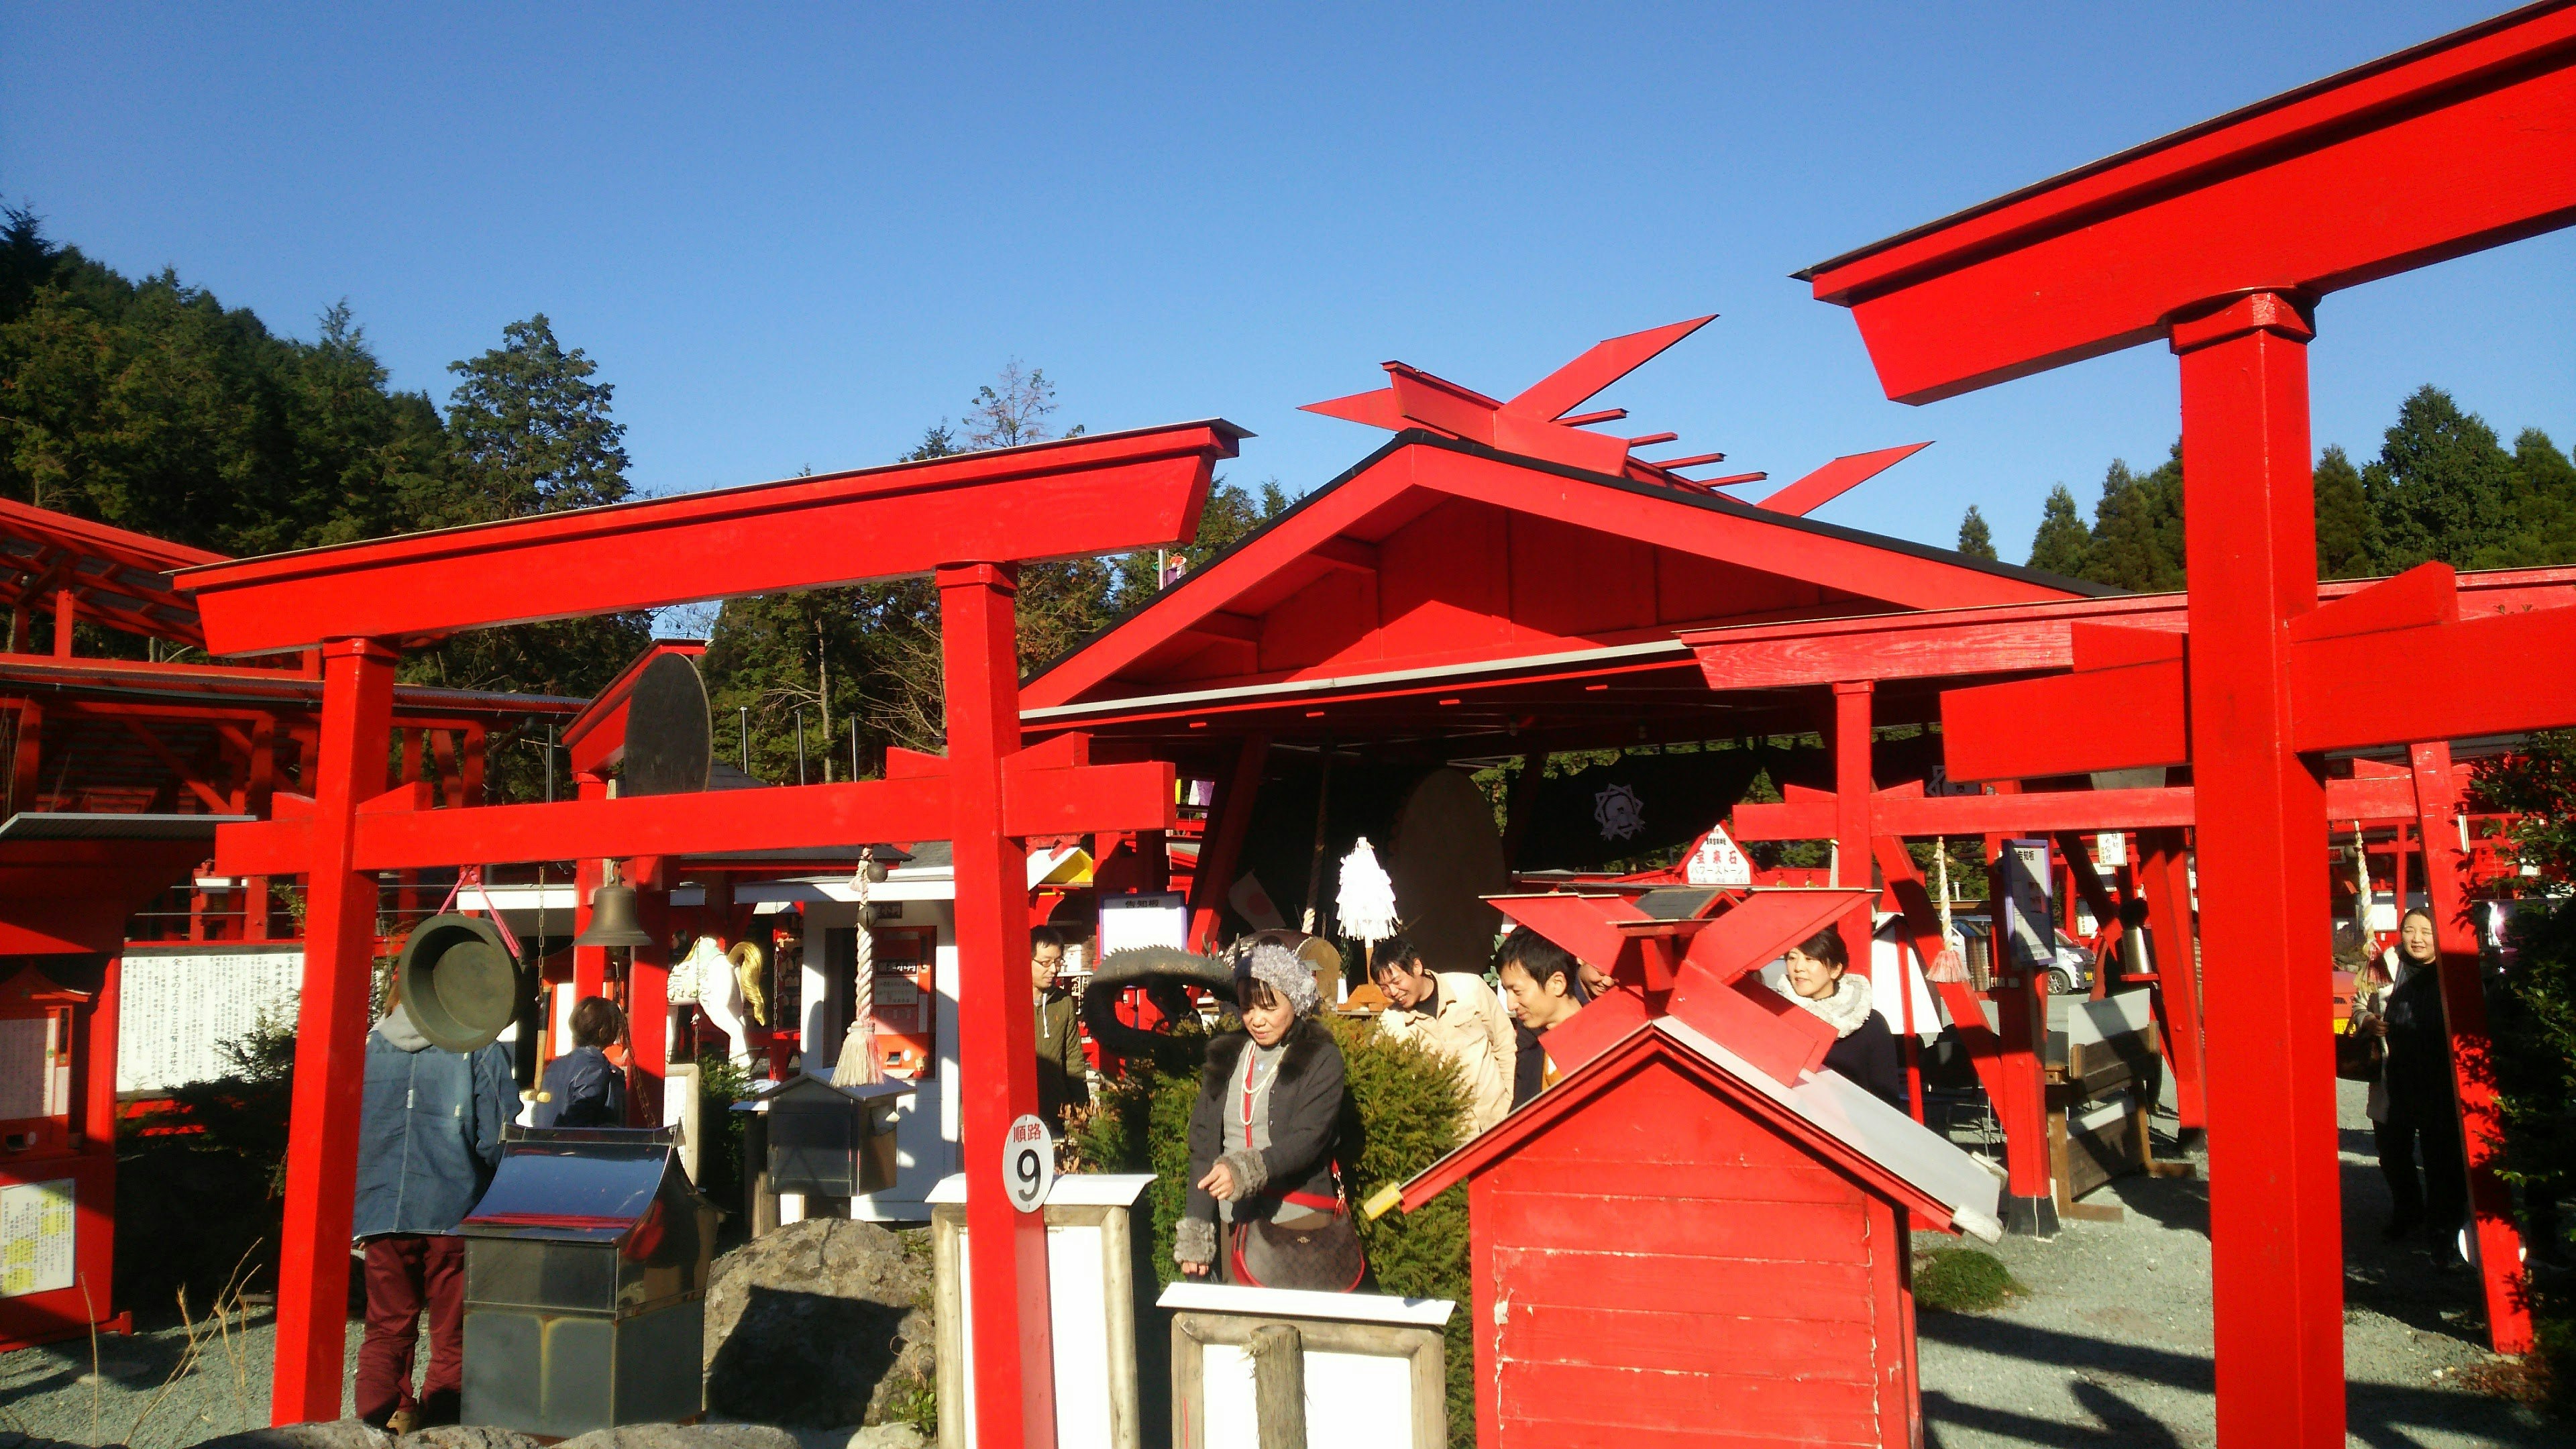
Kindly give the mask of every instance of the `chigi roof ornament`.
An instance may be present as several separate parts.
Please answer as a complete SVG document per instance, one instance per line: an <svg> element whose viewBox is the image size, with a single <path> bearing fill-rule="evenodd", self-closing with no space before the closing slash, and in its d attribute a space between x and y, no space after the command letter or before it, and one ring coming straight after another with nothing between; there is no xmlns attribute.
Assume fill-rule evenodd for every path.
<svg viewBox="0 0 2576 1449"><path fill-rule="evenodd" d="M1668 431L1629 436L1589 431L1592 426L1627 419L1624 407L1576 412L1604 389L1716 318L1712 314L1604 340L1505 402L1398 361L1387 361L1388 387L1304 405L1302 410L1395 431L1419 428L1515 454L1704 494L1769 477L1762 470L1708 479L1687 478L1682 471L1725 461L1723 451L1654 460L1635 457L1632 450L1676 441L1678 433ZM1760 506L1801 516L1930 444L1923 442L1838 458L1764 499Z"/></svg>

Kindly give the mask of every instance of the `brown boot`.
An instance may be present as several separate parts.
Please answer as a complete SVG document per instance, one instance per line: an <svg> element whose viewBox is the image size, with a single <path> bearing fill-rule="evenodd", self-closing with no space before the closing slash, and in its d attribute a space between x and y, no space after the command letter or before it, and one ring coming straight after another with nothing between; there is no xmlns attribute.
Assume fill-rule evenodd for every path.
<svg viewBox="0 0 2576 1449"><path fill-rule="evenodd" d="M418 1413L414 1407L399 1407L390 1415L385 1426L388 1433L397 1438L414 1432L418 1422Z"/></svg>

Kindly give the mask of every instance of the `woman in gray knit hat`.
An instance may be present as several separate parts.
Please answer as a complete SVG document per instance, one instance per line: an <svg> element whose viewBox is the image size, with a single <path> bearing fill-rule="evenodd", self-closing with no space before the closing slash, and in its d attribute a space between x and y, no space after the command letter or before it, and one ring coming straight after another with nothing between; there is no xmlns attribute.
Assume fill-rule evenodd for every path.
<svg viewBox="0 0 2576 1449"><path fill-rule="evenodd" d="M1173 1253L1186 1275L1263 1286L1340 1291L1355 1289L1365 1270L1335 1169L1346 1096L1344 1062L1329 1030L1317 1017L1322 1005L1312 968L1284 946L1262 941L1240 954L1236 966L1236 994L1244 1029L1211 1040L1189 1130L1191 1185Z"/></svg>

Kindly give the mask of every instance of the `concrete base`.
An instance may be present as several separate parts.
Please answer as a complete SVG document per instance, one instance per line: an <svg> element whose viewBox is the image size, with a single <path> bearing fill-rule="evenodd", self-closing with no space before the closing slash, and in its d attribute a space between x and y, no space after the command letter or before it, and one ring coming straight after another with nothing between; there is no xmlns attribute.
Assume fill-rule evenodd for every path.
<svg viewBox="0 0 2576 1449"><path fill-rule="evenodd" d="M2059 1230L2057 1206L2052 1195L2026 1196L2004 1194L2000 1204L2003 1226L2007 1233L2045 1238L2055 1236Z"/></svg>

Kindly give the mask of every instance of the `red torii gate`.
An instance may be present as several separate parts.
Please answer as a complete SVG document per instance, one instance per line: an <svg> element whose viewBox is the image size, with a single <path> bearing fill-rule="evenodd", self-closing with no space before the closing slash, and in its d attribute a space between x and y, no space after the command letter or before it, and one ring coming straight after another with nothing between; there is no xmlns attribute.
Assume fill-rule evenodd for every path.
<svg viewBox="0 0 2576 1449"><path fill-rule="evenodd" d="M2221 1443L2332 1446L2344 1441L2340 1234L2333 1082L2325 1034L2284 1028L2325 1018L2327 999L2326 803L2319 751L2559 724L2576 717L2576 682L2566 667L2576 616L2564 610L2458 624L2446 576L2396 580L2321 609L2317 598L2305 352L2317 299L2330 291L2559 227L2576 218L2576 4L2550 0L2270 100L1807 270L1816 297L1851 307L1889 396L1924 403L2162 337L2180 357L2191 641L2187 693L2179 640L2104 627L2078 636L2076 661L2096 677L1988 687L1956 701L1944 728L1954 778L1997 778L2190 759L2205 807L2197 811L2211 1100L2213 1278ZM2398 701L2368 685L2370 668L2404 645L2438 645L2446 665L2495 650L2512 656L2470 696ZM2140 709L2082 715L2100 749L2067 749L2065 694L2104 684L2115 669Z"/></svg>
<svg viewBox="0 0 2576 1449"><path fill-rule="evenodd" d="M963 1132L969 1165L979 1421L992 1442L1015 1449L1055 1442L1044 1222L1012 1209L1001 1184L999 1150L1012 1119L1036 1109L1032 1027L1014 984L1024 980L1026 836L1168 827L1173 813L1173 769L1158 763L1091 766L1083 736L1020 749L1014 616L1016 563L1178 543L1194 534L1216 459L1234 456L1243 430L1213 420L515 520L197 568L179 576L196 595L213 651L253 654L321 646L325 681L317 788L311 797L278 796L275 820L223 828L216 855L228 871L308 871L308 964L300 1013L272 1411L277 1422L335 1418L340 1407L345 1288L377 870L566 857L634 857L876 839L953 840L960 962ZM448 809L417 788L381 793L394 665L400 643L476 627L664 606L693 599L855 583L931 572L941 597L948 757L900 759L881 782Z"/></svg>
<svg viewBox="0 0 2576 1449"><path fill-rule="evenodd" d="M1681 633L1713 687L1837 691L1837 760L1868 761L1872 702L1896 722L1920 721L1938 702L1934 692L2072 668L2074 629L2101 623L2177 634L2186 626L2184 594L2119 596L1687 630ZM1738 805L1729 828L1739 841L1835 839L1849 860L1873 851L1925 961L1940 949L1931 903L1912 860L1896 844L1907 837L2014 834L2053 836L2073 868L2081 834L2115 830L2139 835L2142 885L2155 939L2169 959L2189 961L2192 930L2181 830L2193 823L2193 791L2189 785L1964 795L1928 794L1923 780L1869 780L1864 763L1848 794L1786 786L1784 802ZM1938 983L2007 1133L2008 1225L2045 1224L2048 1189L2036 996L1997 989L2001 1032L1988 1034L1966 983ZM2174 1071L2180 1124L2192 1131L2206 1127L2197 988L2192 973L2159 971L2157 1005ZM2353 776L2326 781L2330 820L2423 823L2428 805L2409 772L2356 760ZM2462 607L2480 618L2576 604L2576 568L2540 568L2478 572L2459 579ZM2099 917L2111 918L2101 882L2074 868ZM2360 580L2322 584L2326 600L2345 598L2370 586ZM2494 1283L2511 1275L2512 1253L2486 1256ZM2096 712L2127 707L2115 691L2092 697ZM2470 1029L2470 1054L2483 1050L2483 1030ZM2498 1322L2522 1322L2518 1308Z"/></svg>

